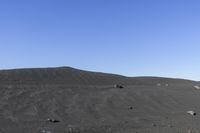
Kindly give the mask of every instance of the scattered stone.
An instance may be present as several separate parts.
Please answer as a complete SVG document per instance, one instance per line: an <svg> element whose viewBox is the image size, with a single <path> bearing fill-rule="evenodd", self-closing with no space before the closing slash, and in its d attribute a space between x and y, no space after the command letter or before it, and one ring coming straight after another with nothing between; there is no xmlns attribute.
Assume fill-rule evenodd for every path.
<svg viewBox="0 0 200 133"><path fill-rule="evenodd" d="M168 85L170 84L165 84L166 87L170 86Z"/></svg>
<svg viewBox="0 0 200 133"><path fill-rule="evenodd" d="M120 89L124 88L122 85L116 84L115 83L114 88L120 88Z"/></svg>
<svg viewBox="0 0 200 133"><path fill-rule="evenodd" d="M61 121L57 120L48 118L47 121L51 122L52 123L57 123Z"/></svg>
<svg viewBox="0 0 200 133"><path fill-rule="evenodd" d="M200 90L200 86L194 85L196 86L193 86L195 89Z"/></svg>
<svg viewBox="0 0 200 133"><path fill-rule="evenodd" d="M193 111L187 111L188 114L195 116L198 115Z"/></svg>
<svg viewBox="0 0 200 133"><path fill-rule="evenodd" d="M158 126L154 123L151 125L154 127Z"/></svg>
<svg viewBox="0 0 200 133"><path fill-rule="evenodd" d="M157 86L161 86L161 84L159 83L157 83Z"/></svg>
<svg viewBox="0 0 200 133"><path fill-rule="evenodd" d="M128 108L131 110L135 109L131 106Z"/></svg>

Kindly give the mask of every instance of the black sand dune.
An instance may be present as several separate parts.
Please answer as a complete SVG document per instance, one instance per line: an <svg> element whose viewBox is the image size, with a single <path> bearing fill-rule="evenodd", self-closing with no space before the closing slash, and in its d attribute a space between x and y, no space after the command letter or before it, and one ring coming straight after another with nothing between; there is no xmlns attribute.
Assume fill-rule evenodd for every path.
<svg viewBox="0 0 200 133"><path fill-rule="evenodd" d="M0 133L200 133L200 91L194 87L200 85L200 83L198 82L188 80L152 77L136 77L134 78L102 73L90 72L67 67L63 67L59 68L31 69L4 70L0 71ZM195 116L188 114L187 111L193 111L197 114ZM123 88L116 88L115 84L123 85Z"/></svg>

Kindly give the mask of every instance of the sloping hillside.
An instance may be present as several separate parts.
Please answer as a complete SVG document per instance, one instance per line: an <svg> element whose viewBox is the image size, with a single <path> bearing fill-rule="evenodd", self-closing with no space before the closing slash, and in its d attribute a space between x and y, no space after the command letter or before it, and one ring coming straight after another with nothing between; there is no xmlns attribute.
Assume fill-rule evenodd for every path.
<svg viewBox="0 0 200 133"><path fill-rule="evenodd" d="M134 78L102 73L89 72L67 67L60 68L30 69L4 70L0 71L0 131L2 133L135 133L133 132L142 133L148 132L153 133L173 133L182 132L186 133L190 130L194 132L199 132L200 116L199 118L200 108L198 101L200 101L200 90L195 89L194 86L200 84L198 82L187 80L152 77L136 77ZM191 110L198 114L193 116L186 113ZM116 88L114 84L119 84L123 86L123 88ZM55 120L58 122L51 122Z"/></svg>
<svg viewBox="0 0 200 133"><path fill-rule="evenodd" d="M112 84L116 82L126 82L126 78L122 76L109 74L93 72L90 72L76 69L69 67L62 67L58 68L44 68L26 69L8 70L4 70L0 71L0 83L3 84L34 84L32 85L39 84L59 84L78 85L101 85Z"/></svg>

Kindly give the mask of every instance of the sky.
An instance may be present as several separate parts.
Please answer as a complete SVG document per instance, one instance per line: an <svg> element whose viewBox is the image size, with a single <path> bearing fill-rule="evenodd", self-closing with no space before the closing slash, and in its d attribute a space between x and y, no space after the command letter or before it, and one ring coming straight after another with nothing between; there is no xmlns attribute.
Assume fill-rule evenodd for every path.
<svg viewBox="0 0 200 133"><path fill-rule="evenodd" d="M51 67L68 66L86 70L96 71L120 74L128 76L154 76L180 78L196 80L200 80L200 0L0 0L0 69Z"/></svg>

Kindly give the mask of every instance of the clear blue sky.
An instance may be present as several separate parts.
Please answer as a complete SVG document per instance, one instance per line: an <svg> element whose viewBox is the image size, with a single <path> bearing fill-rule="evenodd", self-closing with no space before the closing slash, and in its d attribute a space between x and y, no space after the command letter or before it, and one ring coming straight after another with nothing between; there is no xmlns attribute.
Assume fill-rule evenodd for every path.
<svg viewBox="0 0 200 133"><path fill-rule="evenodd" d="M200 0L0 0L0 69L36 67L46 67L69 66L87 70L115 73L131 76L155 76L174 77L200 80Z"/></svg>

